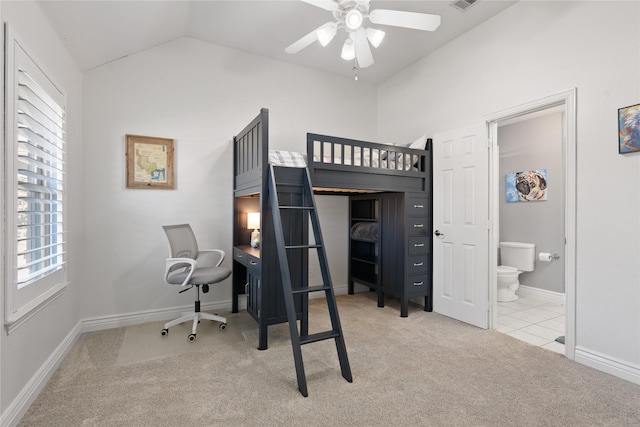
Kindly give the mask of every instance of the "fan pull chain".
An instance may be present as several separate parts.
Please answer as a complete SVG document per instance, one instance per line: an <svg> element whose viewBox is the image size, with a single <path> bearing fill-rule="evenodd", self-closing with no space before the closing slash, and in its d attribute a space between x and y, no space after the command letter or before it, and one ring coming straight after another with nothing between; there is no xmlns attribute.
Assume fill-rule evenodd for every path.
<svg viewBox="0 0 640 427"><path fill-rule="evenodd" d="M353 68L354 74L354 80L357 81L358 79L358 73L357 75L358 69L356 60L354 60L354 64Z"/></svg>

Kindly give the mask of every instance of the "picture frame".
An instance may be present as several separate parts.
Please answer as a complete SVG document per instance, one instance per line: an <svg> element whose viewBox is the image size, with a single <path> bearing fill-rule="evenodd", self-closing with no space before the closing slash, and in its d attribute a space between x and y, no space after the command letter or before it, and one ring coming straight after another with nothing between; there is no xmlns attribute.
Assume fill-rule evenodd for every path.
<svg viewBox="0 0 640 427"><path fill-rule="evenodd" d="M640 152L640 103L618 109L618 135L619 133L618 144L619 154L625 154L637 152Z"/></svg>
<svg viewBox="0 0 640 427"><path fill-rule="evenodd" d="M506 202L522 202L543 201L547 201L547 189L548 185L547 174L547 169L537 169L533 170L507 173L505 177Z"/></svg>
<svg viewBox="0 0 640 427"><path fill-rule="evenodd" d="M174 139L126 134L126 188L131 189L174 189Z"/></svg>

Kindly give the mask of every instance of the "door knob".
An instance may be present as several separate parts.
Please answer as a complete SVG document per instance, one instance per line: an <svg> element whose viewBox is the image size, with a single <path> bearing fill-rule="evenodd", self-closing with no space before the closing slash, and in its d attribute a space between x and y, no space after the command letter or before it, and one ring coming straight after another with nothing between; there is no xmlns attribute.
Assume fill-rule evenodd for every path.
<svg viewBox="0 0 640 427"><path fill-rule="evenodd" d="M434 235L440 237L440 236L444 236L444 233L442 233L438 230L435 230L434 233Z"/></svg>

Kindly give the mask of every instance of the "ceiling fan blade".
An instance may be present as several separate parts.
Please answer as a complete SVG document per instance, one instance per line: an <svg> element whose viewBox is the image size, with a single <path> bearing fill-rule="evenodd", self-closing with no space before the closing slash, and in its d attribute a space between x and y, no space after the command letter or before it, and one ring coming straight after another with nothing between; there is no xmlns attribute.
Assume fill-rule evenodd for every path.
<svg viewBox="0 0 640 427"><path fill-rule="evenodd" d="M400 11L381 9L375 9L370 12L369 16L369 20L373 23L377 24L394 26L414 29L428 31L433 31L437 29L441 22L441 15L427 14L414 12Z"/></svg>
<svg viewBox="0 0 640 427"><path fill-rule="evenodd" d="M334 1L330 0L301 0L304 2L315 6L329 11L334 11L338 9L338 5L339 4Z"/></svg>
<svg viewBox="0 0 640 427"><path fill-rule="evenodd" d="M355 53L359 68L365 68L371 66L374 62L374 61L366 34L366 30L361 27L356 31L355 38Z"/></svg>
<svg viewBox="0 0 640 427"><path fill-rule="evenodd" d="M318 40L317 35L318 30L328 26L332 26L335 25L335 22L328 22L312 31L295 42L285 48L285 52L292 54L298 53L300 51L310 45L314 42Z"/></svg>

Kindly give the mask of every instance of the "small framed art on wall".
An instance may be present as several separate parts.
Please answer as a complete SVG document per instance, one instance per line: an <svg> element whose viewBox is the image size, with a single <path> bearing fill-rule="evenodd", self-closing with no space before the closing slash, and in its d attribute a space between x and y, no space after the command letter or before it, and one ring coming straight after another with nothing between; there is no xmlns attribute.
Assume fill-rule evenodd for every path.
<svg viewBox="0 0 640 427"><path fill-rule="evenodd" d="M126 134L126 188L135 189L174 189L174 152L173 139L133 135Z"/></svg>
<svg viewBox="0 0 640 427"><path fill-rule="evenodd" d="M635 152L640 152L640 103L618 109L619 153L623 154Z"/></svg>

